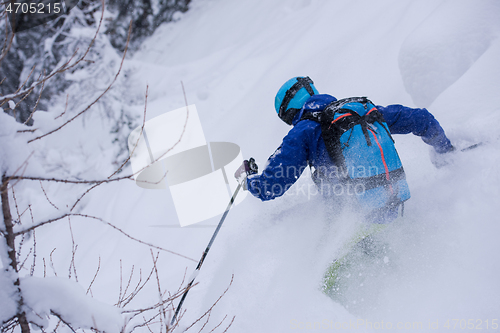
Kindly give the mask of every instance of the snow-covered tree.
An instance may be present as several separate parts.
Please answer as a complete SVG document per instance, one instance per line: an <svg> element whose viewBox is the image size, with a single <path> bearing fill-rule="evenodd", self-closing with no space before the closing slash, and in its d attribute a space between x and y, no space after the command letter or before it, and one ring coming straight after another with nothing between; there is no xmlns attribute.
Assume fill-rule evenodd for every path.
<svg viewBox="0 0 500 333"><path fill-rule="evenodd" d="M30 332L33 327L57 331L62 328L73 330L89 328L99 332L128 332L142 328L159 327L160 332L172 330L168 319L174 299L181 295L182 289L171 293L161 288L157 264L159 252L180 255L139 239L100 217L86 214L84 210L86 199L95 188L133 179L132 175L120 173L127 162L126 138L131 130L145 121L146 106L142 115L129 105L147 102L147 86L143 92L129 92L127 84L128 69L124 67L125 59L133 34L134 21L129 22L123 42L112 43L112 32L105 33L105 23L124 20L125 14L117 16L105 8L100 1L82 1L69 12L46 24L13 34L3 13L1 29L4 40L0 56L1 75L0 116L0 188L2 211L0 229L0 324L2 332ZM40 248L45 246L36 238L41 229L63 222L69 224L87 220L96 221L151 250L151 270L144 276L131 271L129 279L119 282L120 294L118 302L114 305L101 303L92 297L92 285L99 272L100 264L90 285L83 287L78 281L75 261L78 245L71 234L70 264L68 279L56 274L51 255L39 259ZM156 292L148 303L135 304L134 299L141 293L150 292L151 288ZM141 32L135 40L153 32L153 27L145 32ZM53 269L54 277L47 277L48 268ZM164 9L150 14L166 15ZM148 0L144 6L153 6Z"/></svg>

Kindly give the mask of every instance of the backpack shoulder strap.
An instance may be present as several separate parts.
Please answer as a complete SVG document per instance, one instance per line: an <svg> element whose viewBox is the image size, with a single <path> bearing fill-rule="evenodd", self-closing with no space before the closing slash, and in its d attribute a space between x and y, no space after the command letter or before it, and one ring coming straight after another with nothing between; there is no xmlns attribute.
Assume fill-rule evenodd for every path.
<svg viewBox="0 0 500 333"><path fill-rule="evenodd" d="M306 120L312 120L316 122L321 123L322 116L322 112L324 111L315 111L313 112L308 112L303 114L299 121Z"/></svg>
<svg viewBox="0 0 500 333"><path fill-rule="evenodd" d="M366 107L371 101L366 97L349 97L351 98L346 98L335 101L331 103L324 109L325 111L334 113L339 111L343 109L343 106L349 103L360 103L364 105L366 109Z"/></svg>

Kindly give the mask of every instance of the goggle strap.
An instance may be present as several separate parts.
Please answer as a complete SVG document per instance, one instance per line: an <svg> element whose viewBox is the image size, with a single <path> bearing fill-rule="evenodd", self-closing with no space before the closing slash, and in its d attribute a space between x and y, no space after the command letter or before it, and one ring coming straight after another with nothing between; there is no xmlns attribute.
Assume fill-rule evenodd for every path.
<svg viewBox="0 0 500 333"><path fill-rule="evenodd" d="M285 121L285 114L287 110L288 105L293 98L300 89L305 88L311 97L315 94L311 86L314 82L308 77L298 77L297 82L288 89L284 97L280 106L279 113L279 117L284 120L287 124L291 125L291 122ZM286 118L289 118L288 115Z"/></svg>

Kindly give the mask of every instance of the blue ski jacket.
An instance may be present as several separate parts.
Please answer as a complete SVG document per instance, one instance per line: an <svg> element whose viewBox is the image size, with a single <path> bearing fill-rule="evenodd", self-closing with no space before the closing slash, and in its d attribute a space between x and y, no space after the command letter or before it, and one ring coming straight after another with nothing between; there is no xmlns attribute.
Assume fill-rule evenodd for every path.
<svg viewBox="0 0 500 333"><path fill-rule="evenodd" d="M300 176L304 169L310 166L316 169L320 167L334 167L333 162L329 156L321 134L321 124L312 120L300 120L304 113L324 110L327 105L336 100L332 95L318 94L310 97L301 110L295 117L293 121L293 127L285 137L280 147L271 155L261 175L252 175L247 178L247 188L251 194L263 201L271 200L284 194L296 181ZM454 149L439 123L429 111L419 108L411 108L400 105L390 105L386 107L376 106L385 119L391 134L405 134L412 133L421 137L424 142L434 147L437 153L445 153ZM332 178L332 182L338 181Z"/></svg>

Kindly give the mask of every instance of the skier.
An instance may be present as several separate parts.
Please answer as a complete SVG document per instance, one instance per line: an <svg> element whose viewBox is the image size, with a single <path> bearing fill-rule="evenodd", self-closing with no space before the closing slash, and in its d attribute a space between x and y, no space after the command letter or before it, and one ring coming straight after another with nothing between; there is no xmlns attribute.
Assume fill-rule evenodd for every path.
<svg viewBox="0 0 500 333"><path fill-rule="evenodd" d="M350 132L345 129L340 132L349 134L347 141L342 145L342 149L346 148L358 131L364 144L364 148L353 154L342 156L342 160L350 158L359 159L353 162L355 166L373 158L363 155L368 146L375 146L374 139L382 150L384 144L395 152L395 148L389 147L392 143L387 139L383 142L384 136L392 138L391 134L405 134L412 133L421 137L423 141L433 147L438 158L455 150L439 123L428 110L421 108L411 108L400 105L375 106L367 99L351 99L339 101L333 96L319 93L309 77L294 77L286 82L279 90L275 99L275 108L278 115L284 122L293 127L285 137L282 143L270 157L262 173L257 174L252 164L253 159L245 160L235 173L236 178L243 182L243 188L262 201L271 200L283 195L297 180L305 168L310 167L312 172L312 178L324 196L339 199L338 185L344 186L343 196L350 190L346 185L351 185L350 191L354 191L353 172L346 183L344 173L339 171L339 162L328 141L325 145L325 134L334 123L341 123L341 118L354 115L345 105L354 105L363 102L365 110L368 104L372 107L365 117L357 117L358 121L350 120ZM378 155L385 168L382 174L383 182L371 186L372 194L366 207L373 208L367 216L368 222L387 223L398 217L400 204L409 198L409 192L397 153L386 157L383 153ZM333 112L335 118L325 126L317 115L341 102ZM382 193L377 187L389 189L394 193L380 204L372 205ZM384 118L376 117L369 124L364 120L372 110L374 114L379 114ZM393 170L389 170L391 163L390 159L394 159L397 166ZM365 199L364 194L356 193L358 199ZM359 124L360 129L356 132L352 124ZM388 181L394 174L397 179ZM379 175L371 178L380 179ZM363 164L370 168L370 164Z"/></svg>

